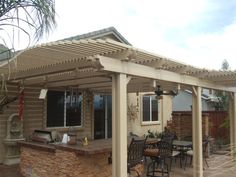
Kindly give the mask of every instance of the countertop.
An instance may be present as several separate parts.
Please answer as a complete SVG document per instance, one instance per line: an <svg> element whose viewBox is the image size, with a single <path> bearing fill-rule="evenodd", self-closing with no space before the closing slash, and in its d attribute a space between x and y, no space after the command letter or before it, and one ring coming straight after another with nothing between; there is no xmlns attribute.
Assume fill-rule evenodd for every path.
<svg viewBox="0 0 236 177"><path fill-rule="evenodd" d="M23 147L28 147L34 149L42 150L51 152L55 152L57 149L66 151L75 152L81 155L92 155L102 153L111 152L112 150L112 144L111 139L103 139L101 140L93 140L88 142L88 145L83 145L80 143L78 143L74 145L65 144L61 143L51 143L47 144L30 141L19 141L18 144Z"/></svg>
<svg viewBox="0 0 236 177"><path fill-rule="evenodd" d="M88 143L88 145L82 145L82 143L78 142L74 145L65 144L61 143L51 143L47 144L30 141L20 141L17 143L21 146L29 147L35 149L47 151L51 152L55 152L57 149L60 150L74 152L79 154L80 155L94 155L96 154L112 152L112 139L102 139L98 140L90 140ZM147 144L157 143L155 142L157 142L156 138L155 140L151 139L149 139L147 140ZM128 138L128 145L131 140L132 139Z"/></svg>

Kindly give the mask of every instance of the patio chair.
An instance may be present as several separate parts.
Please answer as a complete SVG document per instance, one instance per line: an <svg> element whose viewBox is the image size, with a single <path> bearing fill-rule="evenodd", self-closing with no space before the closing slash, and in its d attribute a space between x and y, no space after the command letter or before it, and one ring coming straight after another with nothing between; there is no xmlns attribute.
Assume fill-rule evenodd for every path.
<svg viewBox="0 0 236 177"><path fill-rule="evenodd" d="M143 164L144 160L143 155L145 144L147 138L143 139L138 139L132 138L131 142L128 149L128 159L127 166L128 164L127 170L128 168L128 173L132 172L130 171L135 171L138 177L140 177L140 172L134 167L138 165L139 164Z"/></svg>
<svg viewBox="0 0 236 177"><path fill-rule="evenodd" d="M192 141L192 136L186 136L181 139L184 141Z"/></svg>
<svg viewBox="0 0 236 177"><path fill-rule="evenodd" d="M172 144L173 140L177 139L177 137L175 133L167 132L169 133L165 133L161 136L161 140L163 141L170 142L168 143Z"/></svg>
<svg viewBox="0 0 236 177"><path fill-rule="evenodd" d="M209 141L209 137L207 137L203 142L203 158L208 168L209 168L208 162L207 161L208 152L207 148L208 150Z"/></svg>
<svg viewBox="0 0 236 177"><path fill-rule="evenodd" d="M156 143L147 144L145 145L144 154L144 158L146 163L147 161L147 157L151 158L151 159L156 157L156 154L158 154L158 150L159 151L157 147L158 140Z"/></svg>
<svg viewBox="0 0 236 177"><path fill-rule="evenodd" d="M133 137L140 137L138 135L133 133L134 132L130 132L130 136Z"/></svg>
<svg viewBox="0 0 236 177"><path fill-rule="evenodd" d="M207 160L207 152L208 152L207 150L209 142L209 137L206 137L204 141L203 139L202 147L203 145L203 159L205 162L207 166L208 168L209 166ZM190 166L192 163L193 153L193 149L190 149L192 150L188 150L186 153L185 162L185 168L187 164L187 158L190 157Z"/></svg>
<svg viewBox="0 0 236 177"><path fill-rule="evenodd" d="M172 133L167 133L169 134L165 134L161 137L161 141L164 141L170 143L172 147L172 152L170 157L169 155L170 163L170 170L171 172L172 163L174 157L176 159L178 156L180 159L180 166L182 167L181 159L180 155L180 151L179 151L173 147L173 140L177 139L177 138L176 134Z"/></svg>
<svg viewBox="0 0 236 177"><path fill-rule="evenodd" d="M161 175L161 177L169 177L169 168L167 162L166 164L166 159L172 156L172 144L169 143L165 141L160 141L157 143L157 147L158 151L156 151L155 157L153 153L152 160L152 162L148 165L147 170L147 177L157 177Z"/></svg>

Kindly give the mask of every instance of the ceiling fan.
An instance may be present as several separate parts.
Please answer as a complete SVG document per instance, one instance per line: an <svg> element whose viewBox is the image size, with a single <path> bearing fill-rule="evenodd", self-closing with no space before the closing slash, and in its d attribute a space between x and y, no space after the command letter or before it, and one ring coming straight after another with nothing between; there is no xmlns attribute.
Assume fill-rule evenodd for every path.
<svg viewBox="0 0 236 177"><path fill-rule="evenodd" d="M155 89L155 93L157 96L166 95L176 96L178 93L178 91L174 91L174 90L167 91L161 90L160 85L158 85L156 91Z"/></svg>

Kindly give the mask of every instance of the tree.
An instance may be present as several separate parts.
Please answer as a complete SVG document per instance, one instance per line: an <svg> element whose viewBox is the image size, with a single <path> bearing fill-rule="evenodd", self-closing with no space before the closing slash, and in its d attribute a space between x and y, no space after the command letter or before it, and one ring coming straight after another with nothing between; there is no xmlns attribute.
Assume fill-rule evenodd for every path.
<svg viewBox="0 0 236 177"><path fill-rule="evenodd" d="M37 41L45 34L49 34L50 31L56 26L55 15L55 4L54 0L0 0L0 55L0 59L5 58L6 53L9 52L14 51L16 40L18 40L18 43L26 40L25 36L21 37L22 35L26 35L28 38L28 47L31 42L31 36L34 35L34 40ZM0 75L1 82L0 84L1 88L0 93L0 111L2 110L3 106L5 106L16 99L18 97L9 98L7 94L7 88L5 80L4 75ZM8 56L7 59L12 57Z"/></svg>
<svg viewBox="0 0 236 177"><path fill-rule="evenodd" d="M222 63L221 69L224 71L231 69L229 68L229 64L227 60L225 58Z"/></svg>
<svg viewBox="0 0 236 177"><path fill-rule="evenodd" d="M48 34L56 26L55 15L55 4L54 0L0 0L0 31L2 31L0 34L0 39L4 45L9 44L9 40L11 45L7 47L14 48L14 40L19 39L20 33L28 36L29 44L31 41L31 35L34 34L34 40L38 41L45 33Z"/></svg>
<svg viewBox="0 0 236 177"><path fill-rule="evenodd" d="M228 111L229 107L229 95L224 92L220 91L216 92L216 95L219 99L218 108L222 109L220 110ZM230 69L228 61L225 58L222 63L221 69L224 71L228 71ZM220 126L220 128L229 128L229 118L227 115L227 119L226 117L223 122Z"/></svg>
<svg viewBox="0 0 236 177"><path fill-rule="evenodd" d="M227 94L224 92L220 91L216 91L215 95L218 97L219 101L215 106L216 110L227 110L228 108L228 102L229 98L228 94ZM221 66L221 70L224 71L228 71L230 69L228 61L225 59L224 59Z"/></svg>

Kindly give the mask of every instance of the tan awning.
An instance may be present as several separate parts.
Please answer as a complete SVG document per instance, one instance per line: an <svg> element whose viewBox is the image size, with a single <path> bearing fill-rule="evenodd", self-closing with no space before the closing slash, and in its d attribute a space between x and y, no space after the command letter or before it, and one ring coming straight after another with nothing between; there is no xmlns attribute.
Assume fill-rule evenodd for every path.
<svg viewBox="0 0 236 177"><path fill-rule="evenodd" d="M205 83L216 84L216 86L231 87L236 85L236 72L232 71L221 71L202 69L158 55L121 43L108 39L99 39L95 40L89 39L87 40L57 41L32 47L18 53L15 57L11 59L9 63L0 64L1 72L5 74L8 79L13 82L23 81L27 85L47 85L47 87L77 86L83 89L89 88L97 90L105 90L111 87L111 74L120 71L113 69L107 69L103 70L104 61L108 63L113 59L125 63L132 63L137 64L134 66L145 66L145 70L151 69L163 74L173 75L173 77L181 77L180 80L186 78L190 79L192 78L197 81L189 84L190 85L196 85L202 81ZM138 90L142 91L149 90L152 86L152 81L155 77L144 76L144 77L132 75L132 79L129 85L133 85L133 87L127 87L131 90ZM179 80L173 81L176 79L167 79L164 84L172 86L179 82ZM161 84L164 80L157 76L156 80L159 80ZM188 85L185 81L181 83L185 85ZM203 88L209 85L202 84ZM105 57L101 62L100 57ZM128 75L132 73L127 72Z"/></svg>

